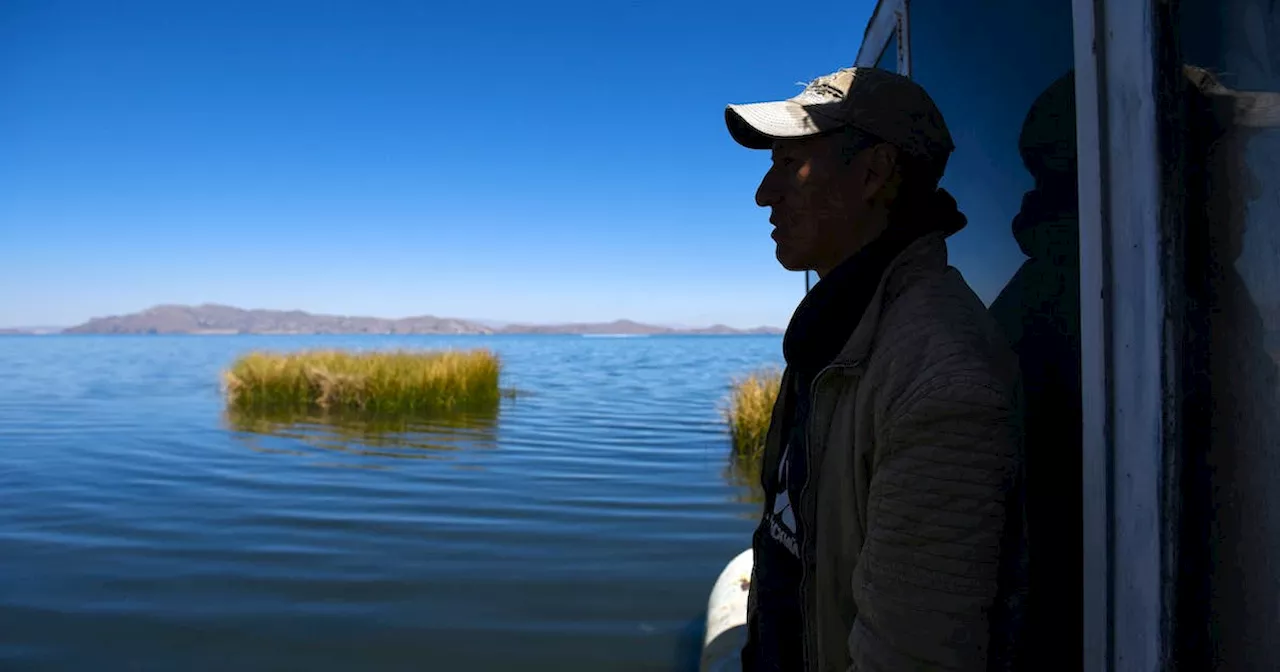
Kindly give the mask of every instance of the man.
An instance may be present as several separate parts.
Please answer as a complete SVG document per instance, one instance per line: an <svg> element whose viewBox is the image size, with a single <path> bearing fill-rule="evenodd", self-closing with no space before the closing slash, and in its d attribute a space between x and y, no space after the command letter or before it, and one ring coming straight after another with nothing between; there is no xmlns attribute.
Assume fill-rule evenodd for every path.
<svg viewBox="0 0 1280 672"><path fill-rule="evenodd" d="M755 555L743 665L746 670L1008 670L1013 664L1024 572L1020 494L1020 430L1016 418L1017 362L983 305L948 261L945 239L967 223L951 196L936 187L954 146L940 113L924 90L907 78L878 69L849 68L818 79L789 101L727 106L726 119L732 137L747 148L771 150L773 162L755 194L758 205L771 208L777 259L789 271L815 270L821 279L796 310L782 343L787 365L763 456L764 515L752 541Z"/></svg>

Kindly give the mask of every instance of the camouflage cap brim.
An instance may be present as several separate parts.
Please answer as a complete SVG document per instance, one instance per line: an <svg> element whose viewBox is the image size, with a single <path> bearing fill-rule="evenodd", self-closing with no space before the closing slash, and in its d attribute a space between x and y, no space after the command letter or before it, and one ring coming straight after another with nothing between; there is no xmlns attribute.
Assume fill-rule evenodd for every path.
<svg viewBox="0 0 1280 672"><path fill-rule="evenodd" d="M807 137L849 126L897 147L908 154L926 162L941 174L954 145L939 110L923 88L908 77L877 68L846 68L810 81L798 95L783 101L727 106L725 114L730 134L739 144L752 149L769 149L775 140Z"/></svg>
<svg viewBox="0 0 1280 672"><path fill-rule="evenodd" d="M846 123L825 115L816 109L822 105L803 105L794 100L728 105L725 111L726 124L733 139L741 145L750 149L770 149L775 140L800 138L818 135L841 127Z"/></svg>

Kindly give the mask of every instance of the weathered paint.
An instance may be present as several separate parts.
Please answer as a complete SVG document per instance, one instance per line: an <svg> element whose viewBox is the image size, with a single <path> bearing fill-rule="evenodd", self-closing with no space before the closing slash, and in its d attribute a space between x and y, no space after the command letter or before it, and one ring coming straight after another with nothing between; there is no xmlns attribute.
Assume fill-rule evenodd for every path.
<svg viewBox="0 0 1280 672"><path fill-rule="evenodd" d="M896 37L898 44L898 72L909 77L911 73L910 66L910 36L907 24L908 20L908 0L881 0L872 14L864 33L864 37L854 64L862 68L874 65L891 37Z"/></svg>
<svg viewBox="0 0 1280 672"><path fill-rule="evenodd" d="M1105 128L1100 97L1100 46L1096 33L1094 0L1073 0L1076 85L1080 276L1082 417L1083 589L1083 626L1084 670L1108 670L1111 653L1110 569L1112 560L1110 538L1111 487L1109 449L1109 396L1106 343L1108 327L1105 296L1108 268L1106 219L1103 215L1104 164L1101 153L1101 135Z"/></svg>
<svg viewBox="0 0 1280 672"><path fill-rule="evenodd" d="M1162 229L1157 107L1155 92L1155 8L1151 0L1120 2L1075 0L1082 299L1081 303L1084 407L1085 620L1086 670L1162 670L1166 648L1164 591L1167 514L1162 497L1166 476L1166 402L1175 382L1167 370L1170 347L1164 321L1170 306L1165 282L1171 260L1164 252L1168 233Z"/></svg>

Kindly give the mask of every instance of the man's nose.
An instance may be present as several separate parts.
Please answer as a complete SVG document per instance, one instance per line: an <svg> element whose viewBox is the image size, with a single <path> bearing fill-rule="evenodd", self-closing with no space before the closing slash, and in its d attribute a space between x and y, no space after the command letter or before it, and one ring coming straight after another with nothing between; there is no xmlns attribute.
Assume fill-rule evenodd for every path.
<svg viewBox="0 0 1280 672"><path fill-rule="evenodd" d="M776 178L775 171L771 168L763 177L755 195L756 204L760 207L770 207L777 204L781 192L776 187Z"/></svg>

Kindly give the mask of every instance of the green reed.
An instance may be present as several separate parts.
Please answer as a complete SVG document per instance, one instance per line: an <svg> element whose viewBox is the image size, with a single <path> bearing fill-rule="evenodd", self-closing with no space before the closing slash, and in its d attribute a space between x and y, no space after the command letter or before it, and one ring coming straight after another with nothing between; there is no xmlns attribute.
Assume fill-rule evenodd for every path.
<svg viewBox="0 0 1280 672"><path fill-rule="evenodd" d="M240 357L223 373L223 383L228 407L241 410L273 408L312 408L327 411L356 411L383 414L412 414L497 407L503 394L499 387L501 363L498 357L486 348L467 351L386 351L348 352L336 350L315 350L289 353L253 352Z"/></svg>
<svg viewBox="0 0 1280 672"><path fill-rule="evenodd" d="M774 405L777 399L781 382L781 372L774 369L764 369L735 380L730 389L728 406L724 415L730 429L734 458L754 467L761 459Z"/></svg>

